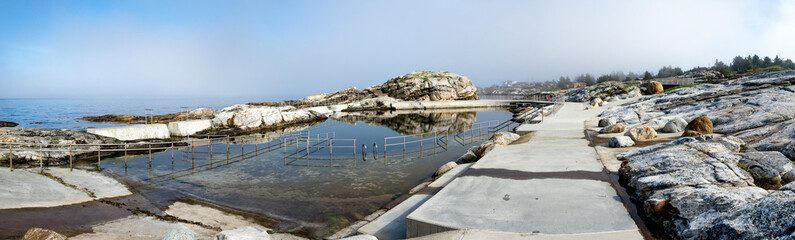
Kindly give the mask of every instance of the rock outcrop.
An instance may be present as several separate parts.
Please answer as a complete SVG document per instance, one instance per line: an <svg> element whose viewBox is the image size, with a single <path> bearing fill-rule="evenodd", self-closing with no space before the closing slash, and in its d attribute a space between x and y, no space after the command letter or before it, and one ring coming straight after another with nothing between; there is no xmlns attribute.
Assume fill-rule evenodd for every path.
<svg viewBox="0 0 795 240"><path fill-rule="evenodd" d="M0 122L0 127L14 127L18 126L18 124L13 122L1 121Z"/></svg>
<svg viewBox="0 0 795 240"><path fill-rule="evenodd" d="M96 158L98 150L100 146L96 145L92 146L90 144L106 144L123 143L115 138L106 137L82 131L61 129L19 128L4 128L5 134L0 135L0 143L5 143L14 144L13 159L14 163L37 163L41 159L45 164L52 165L68 163L69 157L69 144L77 145L70 148L74 159L93 157ZM0 151L0 160L9 161L9 155L8 151ZM113 153L106 152L102 152L102 156L109 156ZM111 146L101 146L103 150ZM40 148L48 151L39 151ZM90 145L79 145L77 144L89 144Z"/></svg>
<svg viewBox="0 0 795 240"><path fill-rule="evenodd" d="M474 100L479 99L476 93L476 88L472 83L470 79L464 76L447 72L416 71L408 74L396 77L379 86L375 86L365 89L366 92L370 92L377 96L385 95L393 98L408 101L428 101L451 100Z"/></svg>
<svg viewBox="0 0 795 240"><path fill-rule="evenodd" d="M586 87L575 89L561 95L565 101L572 102L590 102L598 97L601 103L601 99L609 99L612 97L616 97L620 99L634 98L642 95L641 90L636 83L627 83L610 81Z"/></svg>
<svg viewBox="0 0 795 240"><path fill-rule="evenodd" d="M212 120L212 126L216 128L235 128L247 131L263 129L275 128L297 123L316 121L326 119L326 115L314 111L302 109L297 109L291 106L277 107L256 106L239 104L228 107L216 112L215 116Z"/></svg>
<svg viewBox="0 0 795 240"><path fill-rule="evenodd" d="M789 236L795 225L795 218L791 213L795 205L795 194L792 190L795 185L789 184L769 194L761 185L774 189L776 176L792 172L792 163L777 152L753 153L741 153L745 142L735 137L726 137L713 140L682 138L676 141L646 147L619 154L617 158L624 161L619 172L620 177L626 182L632 199L637 202L642 213L655 222L676 238L697 239L718 239L755 238L776 239ZM759 168L765 171L755 172L754 168Z"/></svg>
<svg viewBox="0 0 795 240"><path fill-rule="evenodd" d="M678 117L691 121L702 116L710 119L713 125L713 132L736 136L747 142L747 147L762 151L778 151L791 159L795 159L795 144L795 100L795 71L781 71L783 72L764 73L732 80L728 80L721 84L703 84L679 89L661 94L639 98L619 106L610 107L600 115L604 118L614 118L631 126L654 120L668 120ZM707 128L685 133L683 136L698 135ZM704 126L708 125L705 121Z"/></svg>

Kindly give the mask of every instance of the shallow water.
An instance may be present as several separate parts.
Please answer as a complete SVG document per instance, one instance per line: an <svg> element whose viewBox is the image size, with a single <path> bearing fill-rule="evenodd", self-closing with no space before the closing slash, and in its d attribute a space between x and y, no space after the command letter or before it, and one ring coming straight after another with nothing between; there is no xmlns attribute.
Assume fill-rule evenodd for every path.
<svg viewBox="0 0 795 240"><path fill-rule="evenodd" d="M187 196L262 215L288 222L290 227L299 226L299 230L312 237L324 237L366 216L395 199L431 176L438 167L449 161L454 161L470 147L479 144L489 138L487 122L496 125L512 116L507 110L492 110L477 112L454 111L427 113L357 113L346 116L337 116L322 123L303 128L295 128L290 132L264 133L271 136L282 135L279 139L252 144L251 140L243 146L233 141L227 154L225 141L213 143L211 155L209 146L174 150L173 160L171 151L154 154L151 160L146 156L128 158L126 169L124 158L103 159L101 166L105 172L123 176L126 180L146 183L156 187L179 192ZM404 149L403 137L388 139L388 146L385 153L384 138L407 135ZM373 144L377 144L377 151L373 154ZM362 145L366 146L366 155L362 151Z"/></svg>

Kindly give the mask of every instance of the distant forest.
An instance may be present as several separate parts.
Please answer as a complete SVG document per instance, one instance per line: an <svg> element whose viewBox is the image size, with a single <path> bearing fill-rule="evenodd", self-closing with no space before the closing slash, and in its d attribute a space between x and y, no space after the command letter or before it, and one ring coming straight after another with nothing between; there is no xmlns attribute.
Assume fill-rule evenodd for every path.
<svg viewBox="0 0 795 240"><path fill-rule="evenodd" d="M736 74L741 74L759 72L789 70L795 70L795 63L790 59L784 60L777 55L773 58L767 57L761 58L757 55L747 57L737 56L728 65L723 62L716 59L713 67L696 67L686 72L694 72L707 70L711 70L719 72L725 76ZM647 71L642 74L637 74L632 72L626 73L618 71L596 77L588 73L575 76L573 80L568 76L561 76L557 82L557 87L562 89L573 87L575 82L583 83L588 86L603 82L612 81L617 81L646 80L656 78L663 78L681 75L685 73L680 67L664 66L655 74Z"/></svg>

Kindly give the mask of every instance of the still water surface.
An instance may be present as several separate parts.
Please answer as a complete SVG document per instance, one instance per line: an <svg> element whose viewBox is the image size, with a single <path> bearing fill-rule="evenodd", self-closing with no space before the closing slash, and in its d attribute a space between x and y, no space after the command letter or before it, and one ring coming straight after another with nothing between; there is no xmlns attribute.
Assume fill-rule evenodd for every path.
<svg viewBox="0 0 795 240"><path fill-rule="evenodd" d="M489 138L486 122L496 124L509 118L511 114L503 109L476 112L450 111L446 112L398 113L356 113L346 116L335 116L323 123L276 132L281 138L256 144L231 144L228 158L224 141L214 144L211 156L209 146L195 147L191 156L191 149L175 150L173 161L170 151L157 154L150 160L145 156L128 159L126 169L123 158L102 160L103 171L151 186L178 192L184 195L225 206L266 216L289 223L311 237L322 238L368 215L404 194L410 189L430 177L438 167L449 161L454 161L470 147L479 144ZM384 156L384 137L407 136L405 149L401 137L387 140L389 144L398 143L388 147ZM288 142L291 134L302 141ZM362 144L367 147L366 155L362 155ZM330 145L326 134L335 138ZM377 144L377 151L373 154L373 144ZM355 145L346 139L356 139Z"/></svg>

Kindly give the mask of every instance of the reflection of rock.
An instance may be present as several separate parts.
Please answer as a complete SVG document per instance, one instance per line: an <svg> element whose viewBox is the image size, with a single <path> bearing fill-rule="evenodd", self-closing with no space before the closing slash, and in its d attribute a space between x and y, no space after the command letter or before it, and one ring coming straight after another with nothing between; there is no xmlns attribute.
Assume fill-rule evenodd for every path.
<svg viewBox="0 0 795 240"><path fill-rule="evenodd" d="M331 116L333 120L352 123L361 121L373 125L377 125L384 126L406 135L436 132L443 131L453 133L459 133L471 129L476 120L476 112L428 112L397 114L393 112L362 112L338 113Z"/></svg>

